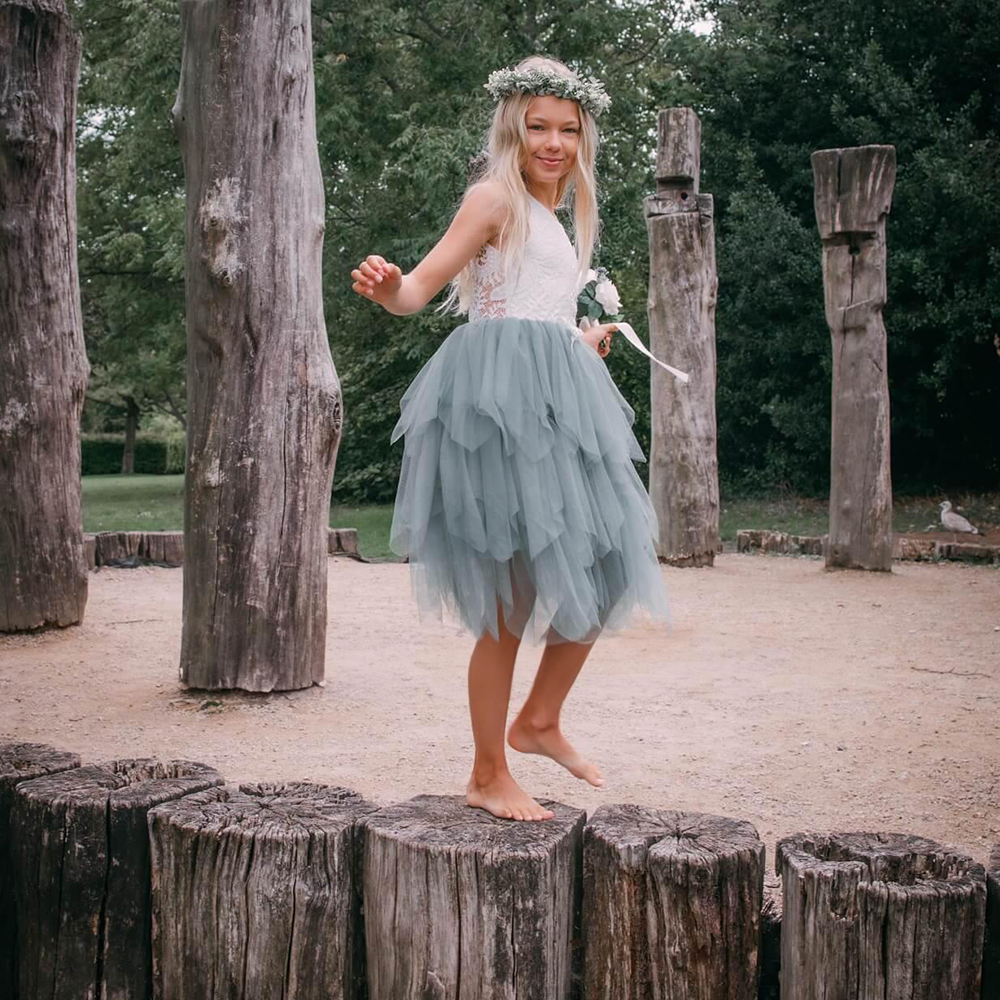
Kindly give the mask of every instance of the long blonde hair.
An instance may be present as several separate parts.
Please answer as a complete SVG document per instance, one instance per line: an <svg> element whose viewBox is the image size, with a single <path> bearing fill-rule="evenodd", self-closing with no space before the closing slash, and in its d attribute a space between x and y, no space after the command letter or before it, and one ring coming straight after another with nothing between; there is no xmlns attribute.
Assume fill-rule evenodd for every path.
<svg viewBox="0 0 1000 1000"><path fill-rule="evenodd" d="M504 273L515 280L520 273L529 224L529 196L521 164L528 145L526 118L528 106L535 95L527 92L514 92L501 99L497 106L480 155L485 159L485 168L476 182L468 187L462 197L462 202L477 185L491 181L498 182L504 194L506 213L499 235L502 243ZM599 142L599 135L593 115L577 103L581 129L574 168L556 183L556 208L567 207L572 193L572 216L574 241L578 264L578 284L582 285L589 268L599 233L595 163ZM451 281L448 296L434 311L461 314L467 312L472 301L473 279L473 263L471 259ZM575 78L575 74L562 62L545 56L530 56L517 64L517 69L541 68Z"/></svg>

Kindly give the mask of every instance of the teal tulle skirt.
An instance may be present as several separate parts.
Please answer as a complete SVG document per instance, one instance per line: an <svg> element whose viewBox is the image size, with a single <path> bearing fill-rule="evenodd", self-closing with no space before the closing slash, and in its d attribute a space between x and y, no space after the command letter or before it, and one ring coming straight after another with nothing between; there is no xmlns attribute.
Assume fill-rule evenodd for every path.
<svg viewBox="0 0 1000 1000"><path fill-rule="evenodd" d="M411 583L421 622L432 616L441 622L443 607L478 639L487 630L498 639L498 601L507 630L533 643L592 642L605 630L618 631L642 616L669 622L666 589L653 542L659 530L653 505L632 461L646 461L632 430L635 414L615 384L602 358L559 321L506 317L468 322L456 327L422 368L403 395L391 441L406 437L390 535L391 550L409 559Z"/></svg>

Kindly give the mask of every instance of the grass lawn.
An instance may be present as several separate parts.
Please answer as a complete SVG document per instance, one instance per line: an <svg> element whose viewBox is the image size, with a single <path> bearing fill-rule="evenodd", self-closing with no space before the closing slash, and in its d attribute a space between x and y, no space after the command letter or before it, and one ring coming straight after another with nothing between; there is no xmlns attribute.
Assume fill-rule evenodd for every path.
<svg viewBox="0 0 1000 1000"><path fill-rule="evenodd" d="M84 531L91 532L118 530L181 530L183 526L183 475L104 475L83 477L83 511ZM778 498L723 500L720 515L720 534L724 542L733 542L738 529L755 528L778 530L805 535L822 535L828 529L827 502L824 498L776 497ZM330 508L330 527L353 527L358 529L361 552L367 558L395 558L388 545L393 504L359 506L335 505ZM938 504L944 496L896 497L894 501L894 530L898 533L923 530L939 521ZM1000 523L1000 494L963 495L947 497L971 520L982 528Z"/></svg>

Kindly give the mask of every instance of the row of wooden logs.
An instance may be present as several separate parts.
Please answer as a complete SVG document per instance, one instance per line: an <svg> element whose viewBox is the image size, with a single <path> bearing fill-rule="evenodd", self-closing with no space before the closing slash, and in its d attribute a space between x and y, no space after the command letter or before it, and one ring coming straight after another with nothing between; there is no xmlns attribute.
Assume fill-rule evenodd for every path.
<svg viewBox="0 0 1000 1000"><path fill-rule="evenodd" d="M176 567L183 565L184 535L182 531L160 531L155 532L129 531L117 532L84 533L85 556L91 571L103 566L114 567L135 567L141 565ZM364 562L359 550L357 530L353 528L330 529L328 531L328 555L346 555Z"/></svg>
<svg viewBox="0 0 1000 1000"><path fill-rule="evenodd" d="M1000 564L1000 545L960 542L948 542L932 539L921 539L893 536L893 558L901 560L951 560L992 564ZM767 530L744 530L737 531L737 551L742 553L757 551L772 553L800 555L824 555L828 544L828 536L806 536Z"/></svg>
<svg viewBox="0 0 1000 1000"><path fill-rule="evenodd" d="M1000 994L1000 844L986 866L928 839L897 833L794 834L776 845L775 870L782 878L782 916L764 906L765 849L752 823L728 817L626 805L601 806L594 815L548 800L554 820L512 823L466 806L462 797L424 795L382 809L351 790L309 783L228 785L214 768L184 760L125 759L81 766L79 755L36 743L0 743L0 996L29 1000L187 1000L271 998L369 1000L749 1000L846 1000L905 996L910 1000L995 1000Z"/></svg>

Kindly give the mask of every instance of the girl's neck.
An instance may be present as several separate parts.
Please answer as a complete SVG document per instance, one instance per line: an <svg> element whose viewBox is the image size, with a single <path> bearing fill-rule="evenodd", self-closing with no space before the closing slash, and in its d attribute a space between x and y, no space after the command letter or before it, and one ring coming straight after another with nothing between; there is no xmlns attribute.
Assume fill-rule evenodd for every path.
<svg viewBox="0 0 1000 1000"><path fill-rule="evenodd" d="M555 210L556 195L556 188L554 184L547 188L534 187L526 184L528 193L554 214Z"/></svg>

